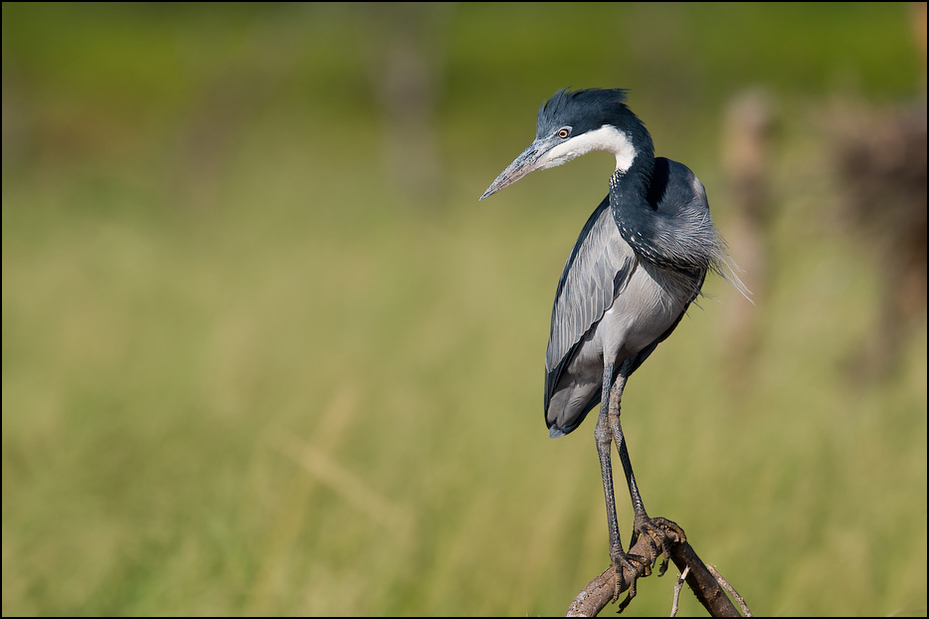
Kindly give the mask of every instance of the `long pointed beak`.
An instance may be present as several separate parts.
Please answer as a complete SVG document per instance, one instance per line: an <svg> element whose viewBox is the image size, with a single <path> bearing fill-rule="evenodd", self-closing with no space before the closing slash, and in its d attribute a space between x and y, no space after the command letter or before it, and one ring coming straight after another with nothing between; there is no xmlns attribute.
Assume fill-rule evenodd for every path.
<svg viewBox="0 0 929 619"><path fill-rule="evenodd" d="M512 184L535 170L542 169L545 163L544 156L551 146L549 140L535 139L525 151L521 154L497 177L480 198L482 200Z"/></svg>

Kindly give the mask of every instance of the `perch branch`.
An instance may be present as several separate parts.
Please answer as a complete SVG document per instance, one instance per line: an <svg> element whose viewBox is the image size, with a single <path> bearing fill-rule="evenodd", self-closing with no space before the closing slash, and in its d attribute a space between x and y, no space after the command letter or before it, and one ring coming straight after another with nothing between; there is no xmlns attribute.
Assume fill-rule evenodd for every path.
<svg viewBox="0 0 929 619"><path fill-rule="evenodd" d="M656 546L646 535L640 535L636 543L630 549L628 553L636 558L641 557L642 561L633 561L640 566L636 573L624 567L622 571L622 582L617 588L615 572L612 566L590 581L578 595L569 607L566 617L594 617L621 593L628 590L630 584L633 580L651 573L650 567L659 558L660 546ZM686 581L698 600L713 617L739 617L739 612L725 593L716 577L699 558L688 542L682 541L672 529L666 529L670 542L671 559L682 573L686 575ZM620 606L621 611L629 601L628 596ZM641 567L644 561L648 567Z"/></svg>

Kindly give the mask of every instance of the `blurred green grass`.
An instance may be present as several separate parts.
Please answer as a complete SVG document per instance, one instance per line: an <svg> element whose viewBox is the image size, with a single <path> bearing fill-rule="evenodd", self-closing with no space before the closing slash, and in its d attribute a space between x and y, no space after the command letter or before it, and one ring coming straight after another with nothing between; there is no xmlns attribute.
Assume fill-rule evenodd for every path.
<svg viewBox="0 0 929 619"><path fill-rule="evenodd" d="M878 382L855 384L847 371L877 320L882 272L850 235L833 231L834 183L827 174L828 144L811 114L837 97L879 106L921 96L906 5L727 5L463 4L443 9L443 70L436 129L445 175L439 200L425 205L412 202L384 171L378 110L370 85L364 43L382 28L364 5L248 5L220 10L211 6L3 4L4 117L3 224L3 615L233 614L500 615L561 613L584 584L606 566L605 522L591 428L550 442L541 417L542 364L554 285L576 233L605 190L606 158L591 157L533 178L490 202L476 202L483 189L532 137L536 106L558 88L599 85L633 87L631 104L653 132L659 153L687 162L703 180L724 233L728 217L719 160L721 109L738 90L762 84L778 97L781 122L772 176L778 209L771 223L771 288L760 306L761 342L745 385L733 386L721 345L728 306L743 302L712 280L705 300L631 380L623 405L632 454L650 512L678 520L703 558L717 565L760 615L917 615L926 613L926 320L901 352L893 373ZM671 582L648 578L628 614L667 613ZM687 596L682 613L702 612Z"/></svg>

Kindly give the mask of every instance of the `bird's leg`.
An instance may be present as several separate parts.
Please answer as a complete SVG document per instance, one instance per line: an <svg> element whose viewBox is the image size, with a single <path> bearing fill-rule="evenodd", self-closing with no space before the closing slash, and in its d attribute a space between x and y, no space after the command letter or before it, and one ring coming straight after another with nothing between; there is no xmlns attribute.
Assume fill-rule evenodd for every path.
<svg viewBox="0 0 929 619"><path fill-rule="evenodd" d="M613 369L613 363L605 364L604 370L601 402L599 418L595 430L595 436L601 468L608 522L610 547L610 557L616 576L613 600L618 597L621 582L623 582L623 567L627 568L634 574L638 570L628 560L621 544L615 502L611 462L611 450L613 437L608 414L610 400ZM635 595L635 578L629 585L629 594L623 606Z"/></svg>
<svg viewBox="0 0 929 619"><path fill-rule="evenodd" d="M647 535L656 563L659 554L656 542L661 545L661 552L664 556L659 572L659 577L666 572L670 555L669 545L671 541L668 534L669 530L673 531L681 542L686 540L683 530L675 523L664 518L650 518L647 513L636 483L626 443L620 422L620 403L622 391L627 373L622 368L612 391L609 412L610 433L617 446L617 450L622 464L634 510L634 524L630 547L635 544L640 534ZM652 566L645 565L648 574Z"/></svg>

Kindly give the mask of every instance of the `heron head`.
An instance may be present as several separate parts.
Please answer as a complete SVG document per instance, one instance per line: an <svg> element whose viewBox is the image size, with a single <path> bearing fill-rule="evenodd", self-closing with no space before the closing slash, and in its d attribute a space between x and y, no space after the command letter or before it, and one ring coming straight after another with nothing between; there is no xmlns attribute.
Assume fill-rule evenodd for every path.
<svg viewBox="0 0 929 619"><path fill-rule="evenodd" d="M560 90L540 108L535 139L495 180L480 198L486 198L534 171L555 167L592 151L605 151L615 155L617 171L624 172L629 169L638 154L646 151L653 156L651 139L644 126L625 104L626 91L621 89L587 89L571 92Z"/></svg>

